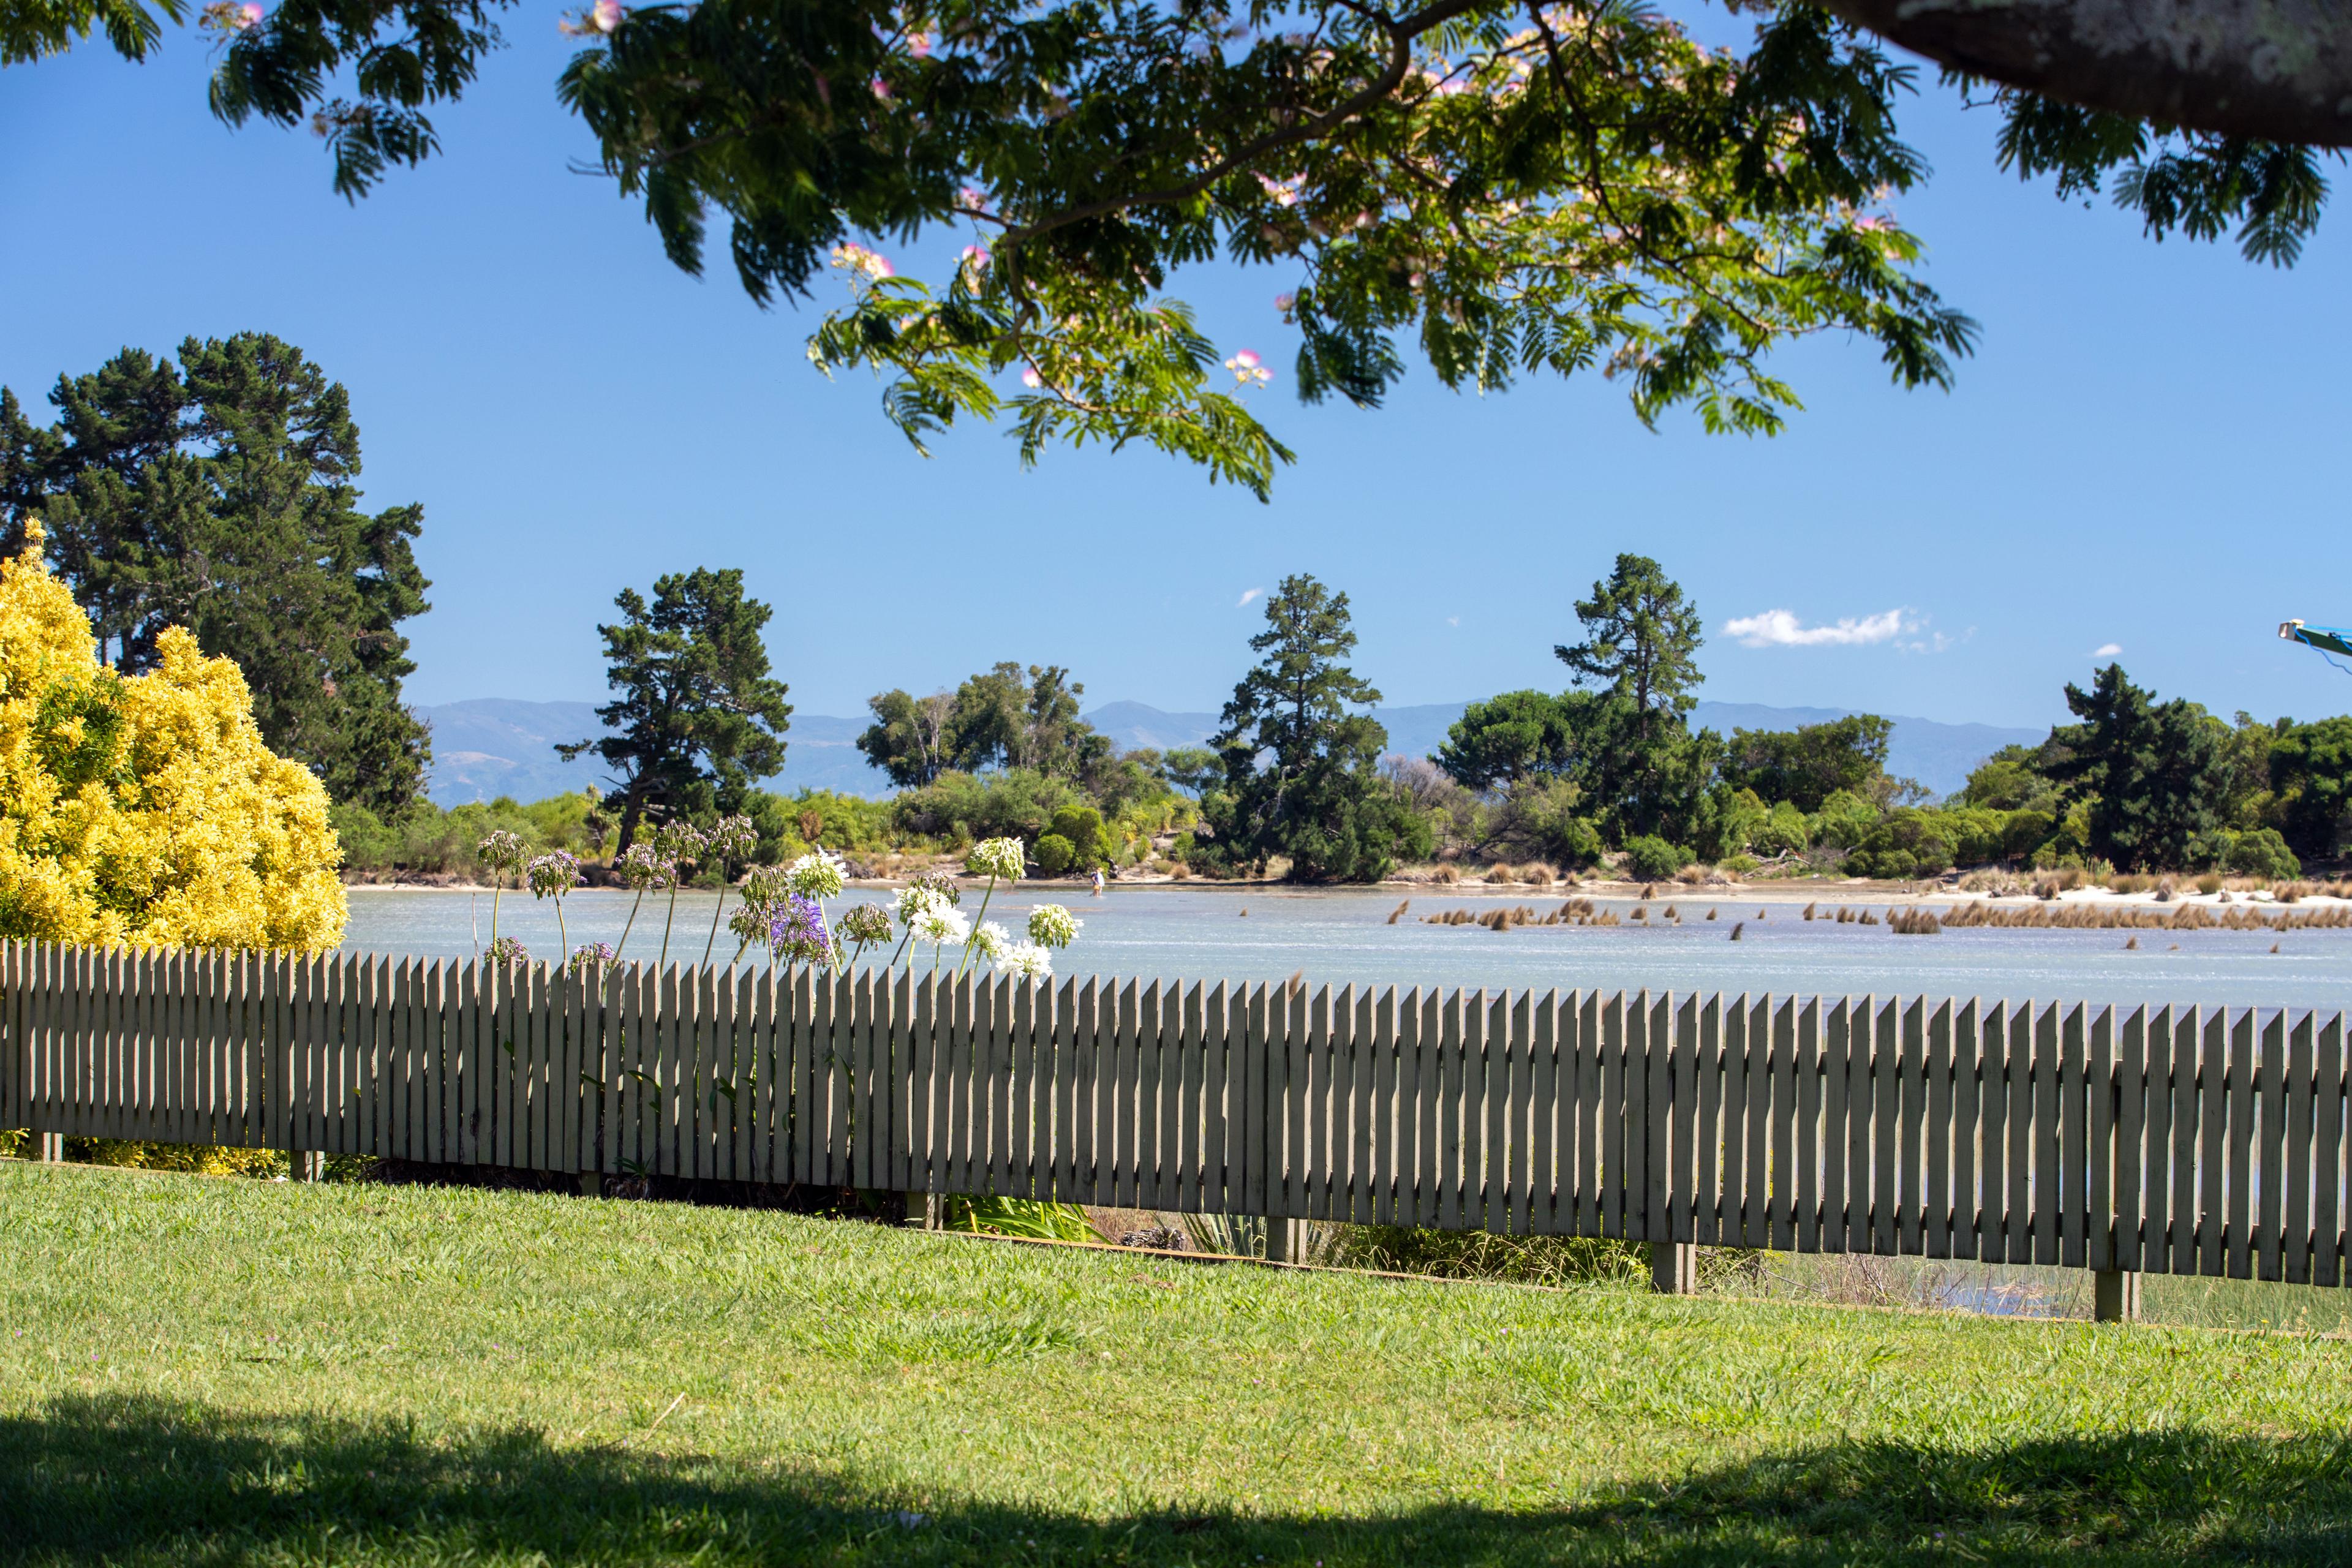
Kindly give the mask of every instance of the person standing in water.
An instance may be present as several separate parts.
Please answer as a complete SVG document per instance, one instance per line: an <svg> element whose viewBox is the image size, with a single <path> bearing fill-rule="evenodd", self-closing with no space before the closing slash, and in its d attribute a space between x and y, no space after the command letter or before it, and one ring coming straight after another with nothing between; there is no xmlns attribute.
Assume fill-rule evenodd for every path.
<svg viewBox="0 0 2352 1568"><path fill-rule="evenodd" d="M1101 868L1097 868L1092 874L1092 896L1102 896L1105 885L1105 877Z"/></svg>

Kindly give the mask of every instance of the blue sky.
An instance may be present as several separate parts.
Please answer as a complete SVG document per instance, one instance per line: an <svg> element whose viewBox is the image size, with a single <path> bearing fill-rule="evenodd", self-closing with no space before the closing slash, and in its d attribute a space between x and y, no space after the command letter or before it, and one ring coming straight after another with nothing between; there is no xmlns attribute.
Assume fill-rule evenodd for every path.
<svg viewBox="0 0 2352 1568"><path fill-rule="evenodd" d="M2282 618L2352 622L2344 497L2352 260L2335 214L2293 272L2249 266L2230 247L2151 242L2103 202L2087 211L1994 169L1991 119L1927 85L1905 124L1939 172L1897 210L1930 243L1931 281L1984 327L1954 393L1895 391L1867 346L1824 338L1780 359L1810 406L1777 440L1707 437L1685 419L1646 432L1605 382L1538 382L1489 399L1444 392L1422 373L1381 412L1299 408L1278 381L1264 412L1300 456L1265 506L1155 454L1054 453L1027 472L1001 432L957 432L922 460L880 416L870 380L826 384L803 358L812 310L758 310L723 270L698 282L668 266L636 207L573 166L593 152L551 90L566 52L551 8L509 15L510 41L462 105L438 115L446 154L351 207L331 194L327 159L308 133L221 128L204 110L205 42L180 33L143 68L96 50L0 74L0 378L37 407L60 371L86 372L125 343L168 351L187 336L266 329L298 343L352 392L371 505L423 501L433 612L415 624L413 700L601 698L596 624L618 587L698 564L740 566L777 612L770 649L803 711L846 713L888 686L929 689L1003 658L1070 665L1095 700L1212 709L1231 690L1258 616L1243 595L1307 570L1349 593L1361 635L1359 667L1395 703L1446 701L1564 678L1549 649L1576 632L1571 605L1622 549L1660 558L1706 614L1705 697L2032 725L2064 717L2059 689L2114 646L2135 679L2219 709L2312 716L2352 708L2343 676L2273 636ZM1286 369L1294 345L1271 306L1284 274L1207 269L1177 279L1217 340ZM1897 614L1903 633L1866 645L1748 646L1726 627L1780 610L1803 626Z"/></svg>

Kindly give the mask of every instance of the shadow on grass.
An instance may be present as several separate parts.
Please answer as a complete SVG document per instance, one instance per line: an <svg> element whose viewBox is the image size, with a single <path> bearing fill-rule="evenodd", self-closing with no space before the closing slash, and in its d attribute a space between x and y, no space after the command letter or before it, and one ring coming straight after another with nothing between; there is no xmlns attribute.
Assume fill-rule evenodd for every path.
<svg viewBox="0 0 2352 1568"><path fill-rule="evenodd" d="M549 1446L539 1433L512 1430L446 1442L423 1441L398 1425L256 1417L150 1400L77 1399L0 1423L0 1562L37 1563L511 1563L559 1568L649 1563L1733 1563L1818 1564L1893 1562L2155 1563L2188 1560L2352 1563L2352 1438L2256 1438L2175 1434L2044 1441L1969 1452L1880 1444L1837 1444L1769 1457L1569 1509L1516 1511L1454 1506L1368 1517L1145 1513L1093 1521L1056 1510L951 1499L944 1483L922 1500L828 1473Z"/></svg>

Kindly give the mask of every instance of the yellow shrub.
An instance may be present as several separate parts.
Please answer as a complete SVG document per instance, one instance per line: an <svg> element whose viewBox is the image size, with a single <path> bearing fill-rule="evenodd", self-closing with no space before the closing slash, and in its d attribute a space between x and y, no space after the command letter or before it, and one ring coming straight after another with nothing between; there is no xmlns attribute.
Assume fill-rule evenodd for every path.
<svg viewBox="0 0 2352 1568"><path fill-rule="evenodd" d="M173 627L159 639L160 668L148 675L125 678L100 664L87 617L41 561L42 536L37 523L24 554L0 564L0 937L83 942L316 950L339 942L347 913L325 789L307 769L268 751L252 718L249 689L233 661L204 657L191 633Z"/></svg>

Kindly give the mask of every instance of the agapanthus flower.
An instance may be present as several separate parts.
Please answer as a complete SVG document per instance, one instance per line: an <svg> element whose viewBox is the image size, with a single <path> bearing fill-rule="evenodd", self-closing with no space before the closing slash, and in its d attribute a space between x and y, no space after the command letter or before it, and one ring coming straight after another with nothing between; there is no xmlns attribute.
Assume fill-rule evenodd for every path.
<svg viewBox="0 0 2352 1568"><path fill-rule="evenodd" d="M1046 947L1033 942L1022 942L1012 944L995 958L998 973L1027 978L1047 978L1052 974L1051 952Z"/></svg>
<svg viewBox="0 0 2352 1568"><path fill-rule="evenodd" d="M756 827L749 817L740 813L720 817L705 837L705 847L712 858L724 861L738 861L749 856L757 847L758 836Z"/></svg>
<svg viewBox="0 0 2352 1568"><path fill-rule="evenodd" d="M758 911L772 912L792 890L789 875L783 868L769 867L752 869L746 877L740 890L745 905Z"/></svg>
<svg viewBox="0 0 2352 1568"><path fill-rule="evenodd" d="M527 858L527 850L520 837L510 831L494 830L480 840L477 849L478 858L494 872L504 874L522 870Z"/></svg>
<svg viewBox="0 0 2352 1568"><path fill-rule="evenodd" d="M768 940L775 915L775 906L772 904L754 905L747 900L739 906L728 918L728 929L744 947L754 942Z"/></svg>
<svg viewBox="0 0 2352 1568"><path fill-rule="evenodd" d="M961 944L971 935L970 919L955 909L931 904L923 910L910 921L913 940L939 945Z"/></svg>
<svg viewBox="0 0 2352 1568"><path fill-rule="evenodd" d="M898 920L911 929L922 916L935 909L950 907L936 889L918 882L898 889L893 897L893 909Z"/></svg>
<svg viewBox="0 0 2352 1568"><path fill-rule="evenodd" d="M558 849L530 860L526 871L527 884L535 899L559 898L583 884L578 858L568 851Z"/></svg>
<svg viewBox="0 0 2352 1568"><path fill-rule="evenodd" d="M792 893L772 920L769 934L770 945L779 960L829 963L833 955L832 937L826 928L822 909L815 900Z"/></svg>
<svg viewBox="0 0 2352 1568"><path fill-rule="evenodd" d="M1066 907L1058 904L1043 904L1031 910L1027 923L1028 935L1032 942L1046 949L1066 948L1074 940L1084 923Z"/></svg>
<svg viewBox="0 0 2352 1568"><path fill-rule="evenodd" d="M486 952L486 959L494 964L511 965L528 962L530 956L523 943L517 938L508 935L495 938Z"/></svg>
<svg viewBox="0 0 2352 1568"><path fill-rule="evenodd" d="M842 858L820 848L802 856L785 868L790 889L793 894L819 900L838 896L844 889L845 869Z"/></svg>
<svg viewBox="0 0 2352 1568"><path fill-rule="evenodd" d="M596 942L584 944L576 949L568 962L567 967L573 970L595 969L612 963L617 956L613 945L601 942Z"/></svg>
<svg viewBox="0 0 2352 1568"><path fill-rule="evenodd" d="M994 921L987 921L981 923L971 939L971 946L982 958L992 961L1002 957L1013 944L1012 934L1002 923Z"/></svg>
<svg viewBox="0 0 2352 1568"><path fill-rule="evenodd" d="M1019 880L1025 873L1025 858L1022 841L1013 837L999 837L980 841L964 859L966 875L994 877L1009 880Z"/></svg>
<svg viewBox="0 0 2352 1568"><path fill-rule="evenodd" d="M697 861L705 854L708 841L705 835L687 820L675 818L659 825L652 837L656 852L670 864L678 865Z"/></svg>
<svg viewBox="0 0 2352 1568"><path fill-rule="evenodd" d="M676 874L676 868L663 858L651 844L640 839L616 858L614 868L624 885L639 891L658 890L668 886Z"/></svg>
<svg viewBox="0 0 2352 1568"><path fill-rule="evenodd" d="M877 904L859 904L845 911L837 930L840 939L863 946L889 941L894 930L890 913Z"/></svg>

